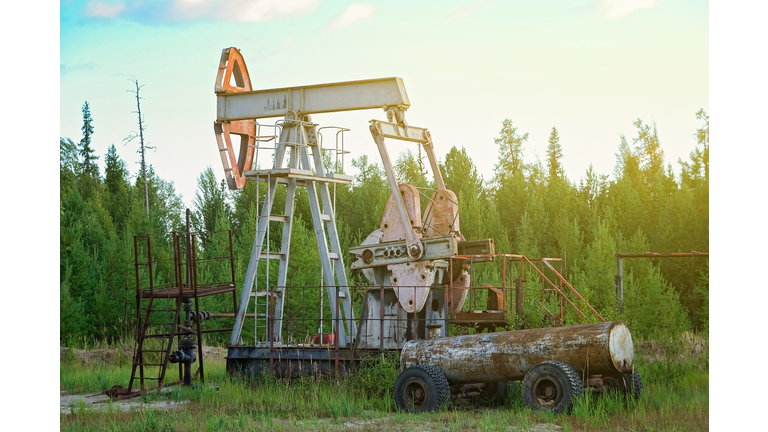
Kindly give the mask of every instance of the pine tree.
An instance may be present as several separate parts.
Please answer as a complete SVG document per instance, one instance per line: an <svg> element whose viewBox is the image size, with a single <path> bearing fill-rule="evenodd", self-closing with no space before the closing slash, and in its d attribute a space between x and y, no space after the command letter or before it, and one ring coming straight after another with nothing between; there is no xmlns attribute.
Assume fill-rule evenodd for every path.
<svg viewBox="0 0 768 432"><path fill-rule="evenodd" d="M352 161L352 165L360 172L355 177L349 195L344 195L344 199L340 199L337 204L337 224L346 224L349 228L353 237L357 237L361 242L372 232L380 227L382 217L387 200L392 193L383 170L379 164L371 163L366 154Z"/></svg>
<svg viewBox="0 0 768 432"><path fill-rule="evenodd" d="M645 338L663 338L690 329L690 322L682 306L678 295L669 283L662 275L658 267L650 260L641 258L624 261L628 264L624 270L624 292L625 318L633 333ZM648 240L642 230L638 230L627 244L627 252L632 253L639 253L647 251L649 246Z"/></svg>
<svg viewBox="0 0 768 432"><path fill-rule="evenodd" d="M579 227L578 221L570 217L567 209L562 209L555 219L552 229L557 249L553 255L557 256L564 260L563 276L568 278L569 269L573 269L576 264L576 260L581 258L582 250L584 246L583 242L584 236Z"/></svg>
<svg viewBox="0 0 768 432"><path fill-rule="evenodd" d="M78 157L78 150L77 145L69 138L60 137L60 197L64 197L76 182L80 174L80 163Z"/></svg>
<svg viewBox="0 0 768 432"><path fill-rule="evenodd" d="M106 205L118 233L122 233L124 231L131 205L130 201L131 197L130 192L129 174L125 163L117 154L114 144L112 144L105 156L105 186L107 193L105 197Z"/></svg>
<svg viewBox="0 0 768 432"><path fill-rule="evenodd" d="M617 246L609 226L605 221L600 221L593 235L594 240L585 248L581 281L583 285L574 286L580 292L585 288L582 293L589 304L607 320L611 319L615 314L616 301L615 296L615 263L614 252Z"/></svg>
<svg viewBox="0 0 768 432"><path fill-rule="evenodd" d="M429 186L429 182L427 181L426 174L421 165L410 149L406 149L406 151L400 154L397 159L393 168L395 172L398 183L402 184L403 183L412 185L418 188L425 188Z"/></svg>
<svg viewBox="0 0 768 432"><path fill-rule="evenodd" d="M84 309L80 301L72 296L70 292L69 280L71 273L71 269L67 268L64 276L60 283L60 342L69 346L71 342L79 338L86 326Z"/></svg>
<svg viewBox="0 0 768 432"><path fill-rule="evenodd" d="M517 226L524 210L528 193L524 170L525 166L523 159L523 144L528 138L528 133L517 135L517 129L510 120L506 118L503 122L499 138L493 139L499 147L498 163L494 165L494 174L492 183L495 189L494 200L504 226L510 229L509 244L516 244L515 233L511 228Z"/></svg>
<svg viewBox="0 0 768 432"><path fill-rule="evenodd" d="M547 165L549 176L548 181L553 183L556 179L564 177L564 170L562 164L562 148L559 141L559 135L557 129L553 127L548 140L547 154Z"/></svg>
<svg viewBox="0 0 768 432"><path fill-rule="evenodd" d="M467 199L471 196L479 198L484 196L483 177L478 175L476 167L464 148L458 150L454 145L445 157L445 163L440 165L442 175L447 189L452 191L458 195L462 192Z"/></svg>
<svg viewBox="0 0 768 432"><path fill-rule="evenodd" d="M502 184L508 178L517 173L521 173L524 167L523 156L523 144L528 138L528 132L521 136L517 134L517 128L510 119L504 119L499 138L494 139L495 144L499 146L499 153L498 162L494 167L494 177L493 181L498 185Z"/></svg>
<svg viewBox="0 0 768 432"><path fill-rule="evenodd" d="M99 170L95 161L99 158L93 154L95 153L92 147L92 138L94 131L93 122L90 111L88 102L86 101L82 107L83 121L83 125L81 128L83 136L79 143L79 154L82 159L81 168L83 173L94 178L98 178L99 174Z"/></svg>

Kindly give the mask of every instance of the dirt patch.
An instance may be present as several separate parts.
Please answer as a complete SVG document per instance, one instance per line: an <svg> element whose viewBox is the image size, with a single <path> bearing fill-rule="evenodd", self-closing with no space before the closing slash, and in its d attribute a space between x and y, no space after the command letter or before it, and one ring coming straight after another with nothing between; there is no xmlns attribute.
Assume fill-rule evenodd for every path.
<svg viewBox="0 0 768 432"><path fill-rule="evenodd" d="M103 364L108 365L112 365L124 363L132 363L134 347L130 346L125 346L117 348L85 350L72 349L65 347L60 347L60 362L78 362L84 365ZM206 361L220 361L226 358L227 349L223 347L215 347L203 346L203 355Z"/></svg>
<svg viewBox="0 0 768 432"><path fill-rule="evenodd" d="M105 394L101 393L82 395L67 394L65 391L60 391L60 414L71 414L85 411L106 412L127 412L138 409L166 410L179 408L190 402L186 400L175 401L165 398L158 400L145 402L138 398L121 401L114 401L110 403L109 399ZM163 389L169 391L172 389Z"/></svg>

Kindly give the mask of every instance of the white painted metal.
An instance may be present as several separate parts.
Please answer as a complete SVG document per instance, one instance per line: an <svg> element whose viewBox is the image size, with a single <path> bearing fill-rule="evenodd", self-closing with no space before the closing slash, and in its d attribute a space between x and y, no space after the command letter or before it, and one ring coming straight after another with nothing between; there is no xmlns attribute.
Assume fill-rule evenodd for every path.
<svg viewBox="0 0 768 432"><path fill-rule="evenodd" d="M410 103L401 77L384 78L324 84L242 92L217 92L217 121L221 122L250 119L257 119L283 116L292 111L300 115L368 109L380 109L386 106L396 107L402 110L407 109Z"/></svg>
<svg viewBox="0 0 768 432"><path fill-rule="evenodd" d="M293 218L296 186L306 186L315 233L319 248L324 278L329 300L332 306L332 319L336 320L336 286L339 285L340 327L338 337L340 347L346 347L356 336L356 325L339 242L328 184L330 180L326 174L322 162L322 155L316 140L316 126L308 121L296 121L294 115L289 115L285 122L275 149L275 162L271 170L253 170L253 179L259 180L265 176L269 179L267 196L260 217L255 240L230 344L242 344L241 332L252 290L256 281L259 260L279 259L277 283L274 288L267 285L264 296L267 303L271 300L270 290L274 295L273 321L266 324L267 335L272 335L271 345L282 345L282 325L285 289L290 252L291 229ZM284 224L280 242L280 252L262 251L268 243L270 221ZM276 188L281 184L286 186L286 200L283 214L271 214ZM270 341L257 341L257 345L262 344L269 345ZM315 164L311 163L309 155L311 149ZM288 156L287 166L282 166L286 155ZM260 314L256 310L257 328ZM260 296L254 296L256 302ZM324 205L321 210L320 200Z"/></svg>

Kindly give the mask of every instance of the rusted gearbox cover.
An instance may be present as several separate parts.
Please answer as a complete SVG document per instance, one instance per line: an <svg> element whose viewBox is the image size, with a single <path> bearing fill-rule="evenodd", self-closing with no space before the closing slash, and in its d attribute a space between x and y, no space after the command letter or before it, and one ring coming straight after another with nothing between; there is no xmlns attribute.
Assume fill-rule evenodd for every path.
<svg viewBox="0 0 768 432"><path fill-rule="evenodd" d="M401 355L401 365L402 369L419 364L432 365L442 370L452 385L472 383L521 380L532 367L544 361L551 360L561 361L571 366L582 376L602 374L609 376L633 372L633 344L629 328L623 322L607 322L603 323L489 333L424 340L411 340L404 345Z"/></svg>

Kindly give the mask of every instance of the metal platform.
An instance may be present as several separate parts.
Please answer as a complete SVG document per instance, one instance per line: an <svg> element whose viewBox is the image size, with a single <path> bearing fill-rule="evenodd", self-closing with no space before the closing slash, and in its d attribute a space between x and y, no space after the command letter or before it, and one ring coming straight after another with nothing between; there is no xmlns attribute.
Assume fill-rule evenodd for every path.
<svg viewBox="0 0 768 432"><path fill-rule="evenodd" d="M244 346L240 347L228 347L228 352L226 360L226 369L229 374L238 374L250 377L260 377L272 371L277 378L296 378L302 376L327 376L356 370L362 360L389 352L399 353L399 349L382 350L378 349L364 349L336 348L332 346L290 346L269 348L265 347Z"/></svg>

